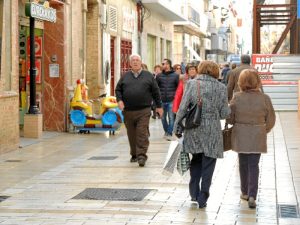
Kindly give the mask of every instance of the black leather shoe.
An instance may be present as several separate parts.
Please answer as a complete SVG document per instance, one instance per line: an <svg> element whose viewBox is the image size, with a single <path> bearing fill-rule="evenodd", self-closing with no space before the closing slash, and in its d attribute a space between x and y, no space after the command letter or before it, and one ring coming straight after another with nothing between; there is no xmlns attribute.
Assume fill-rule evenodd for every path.
<svg viewBox="0 0 300 225"><path fill-rule="evenodd" d="M200 208L205 208L207 205L206 201L205 203L201 203L201 205L198 201L199 207Z"/></svg>
<svg viewBox="0 0 300 225"><path fill-rule="evenodd" d="M137 157L136 156L132 156L130 160L131 163L136 162L137 162Z"/></svg>
<svg viewBox="0 0 300 225"><path fill-rule="evenodd" d="M209 196L209 193L200 192L199 196L198 196L197 200L199 207L199 208L203 208L207 206L207 200Z"/></svg>
<svg viewBox="0 0 300 225"><path fill-rule="evenodd" d="M138 159L138 163L140 167L144 167L145 165L145 161L147 161L143 158L139 158L141 159Z"/></svg>

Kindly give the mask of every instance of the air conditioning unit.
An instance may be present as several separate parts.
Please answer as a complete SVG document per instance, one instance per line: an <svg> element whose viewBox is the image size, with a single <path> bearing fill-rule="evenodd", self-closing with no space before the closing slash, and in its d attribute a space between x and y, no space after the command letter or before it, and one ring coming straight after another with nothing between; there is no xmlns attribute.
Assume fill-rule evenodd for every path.
<svg viewBox="0 0 300 225"><path fill-rule="evenodd" d="M100 23L104 25L108 24L107 23L107 8L106 4L101 4L100 11Z"/></svg>

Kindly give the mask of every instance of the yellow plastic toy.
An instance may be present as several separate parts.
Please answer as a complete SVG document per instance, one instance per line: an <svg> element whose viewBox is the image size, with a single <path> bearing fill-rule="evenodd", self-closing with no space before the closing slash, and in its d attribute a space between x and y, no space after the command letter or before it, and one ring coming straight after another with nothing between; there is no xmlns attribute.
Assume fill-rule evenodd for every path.
<svg viewBox="0 0 300 225"><path fill-rule="evenodd" d="M100 105L99 114L93 115L93 106L92 101L88 99L88 87L84 84L83 80L77 80L77 85L72 99L70 105L71 109L70 114L70 119L75 129L78 129L80 133L88 133L92 130L110 131L113 135L117 129L119 129L123 121L123 116L121 111L118 106L115 96L108 96L104 95L100 96Z"/></svg>

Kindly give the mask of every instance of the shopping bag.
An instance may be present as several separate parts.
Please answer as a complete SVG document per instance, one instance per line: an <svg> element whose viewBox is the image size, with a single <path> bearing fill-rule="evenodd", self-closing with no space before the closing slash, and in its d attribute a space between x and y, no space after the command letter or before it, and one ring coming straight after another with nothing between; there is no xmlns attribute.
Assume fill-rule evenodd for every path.
<svg viewBox="0 0 300 225"><path fill-rule="evenodd" d="M166 159L163 168L163 172L161 172L165 175L172 175L177 164L177 161L180 153L182 149L182 140L178 139L180 140L172 141L170 143Z"/></svg>
<svg viewBox="0 0 300 225"><path fill-rule="evenodd" d="M177 163L177 169L178 173L182 176L189 170L190 166L190 160L189 153L187 153L183 151L181 151L178 158Z"/></svg>

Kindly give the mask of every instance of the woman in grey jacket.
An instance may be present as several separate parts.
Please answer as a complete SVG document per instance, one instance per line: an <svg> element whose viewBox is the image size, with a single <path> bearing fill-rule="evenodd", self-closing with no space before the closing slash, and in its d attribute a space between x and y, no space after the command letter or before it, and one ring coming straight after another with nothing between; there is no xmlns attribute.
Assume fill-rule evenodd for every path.
<svg viewBox="0 0 300 225"><path fill-rule="evenodd" d="M248 200L248 204L249 208L256 208L256 199L258 187L259 167L259 162L261 153L267 153L267 134L273 127L275 123L275 113L269 96L263 93L259 90L261 86L261 81L256 70L252 69L247 69L242 71L239 78L238 83L241 92L235 93L233 98L230 103L231 113L230 119L228 122L234 125L232 133L232 149L238 153L241 188L241 199Z"/></svg>
<svg viewBox="0 0 300 225"><path fill-rule="evenodd" d="M199 75L194 79L187 82L184 94L176 118L174 129L175 134L180 135L177 131L180 130L178 122L182 120L190 106L196 104L198 96L198 81L200 84L200 96L202 99L202 114L201 125L195 128L185 130L184 135L183 148L185 152L192 154L190 173L191 178L189 185L189 189L192 201L197 201L200 208L206 207L206 203L209 196L209 191L217 158L223 158L223 141L220 120L228 117L230 113L230 109L228 105L226 86L216 80L219 76L219 68L216 63L209 61L202 61L198 67L198 71ZM201 186L201 189L199 185L202 177Z"/></svg>

